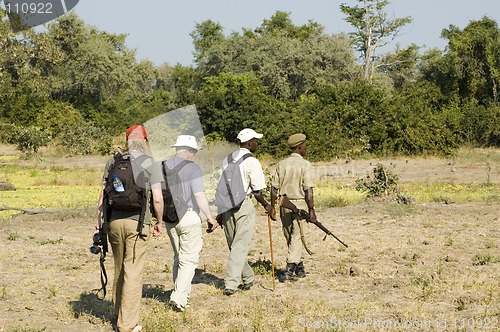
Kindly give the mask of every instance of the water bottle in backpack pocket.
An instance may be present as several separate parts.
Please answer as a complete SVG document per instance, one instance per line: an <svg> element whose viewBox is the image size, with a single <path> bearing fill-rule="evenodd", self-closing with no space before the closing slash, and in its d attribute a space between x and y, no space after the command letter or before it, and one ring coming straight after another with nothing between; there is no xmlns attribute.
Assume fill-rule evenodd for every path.
<svg viewBox="0 0 500 332"><path fill-rule="evenodd" d="M118 192L124 192L125 190L125 189L122 182L119 177L115 174L113 176L113 186L115 191Z"/></svg>
<svg viewBox="0 0 500 332"><path fill-rule="evenodd" d="M142 155L136 159L132 156L128 154L116 154L112 165L109 170L104 191L105 193L108 205L114 210L129 211L139 211L146 203L146 178L144 171L140 165L149 156Z"/></svg>

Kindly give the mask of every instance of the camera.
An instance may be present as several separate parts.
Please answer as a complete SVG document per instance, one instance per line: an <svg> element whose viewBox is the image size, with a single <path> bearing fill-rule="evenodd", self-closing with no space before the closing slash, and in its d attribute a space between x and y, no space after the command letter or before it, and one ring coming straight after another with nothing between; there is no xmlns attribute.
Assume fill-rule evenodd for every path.
<svg viewBox="0 0 500 332"><path fill-rule="evenodd" d="M93 244L90 248L90 252L93 254L99 254L101 251L102 241L102 237L100 233L95 233L93 236Z"/></svg>

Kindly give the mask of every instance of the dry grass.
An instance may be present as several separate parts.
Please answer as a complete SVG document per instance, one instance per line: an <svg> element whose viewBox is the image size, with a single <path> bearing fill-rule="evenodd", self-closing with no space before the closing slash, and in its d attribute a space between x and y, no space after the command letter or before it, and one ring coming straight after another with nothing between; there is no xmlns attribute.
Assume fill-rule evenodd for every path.
<svg viewBox="0 0 500 332"><path fill-rule="evenodd" d="M390 201L363 201L330 207L325 203L318 211L319 220L350 246L347 250L331 237L322 242L323 232L311 225L305 227L306 238L314 255L305 257L307 277L295 283L278 283L274 292L268 264L270 259L267 218L260 210L253 245L249 258L258 273L253 289L230 297L222 296L223 281L228 250L221 230L205 236L201 261L194 280L191 301L192 307L183 313L172 312L166 305L172 285L171 276L172 252L166 236L151 240L149 256L145 271L142 316L144 331L381 331L431 330L448 331L497 330L500 326L500 287L497 280L500 270L500 223L498 211L498 199L458 199L452 204L419 199L414 205L403 205ZM98 301L92 291L100 287L98 258L89 252L95 214L94 207L64 211L58 214L2 216L0 223L2 249L0 253L0 332L75 331L112 331L113 312L109 293L104 301ZM450 171L447 161L438 158L382 161L387 164L395 163L394 171L404 184L422 183L432 186L443 182L473 188L486 184L484 157L472 157L469 151L467 163L456 164L455 172ZM322 189L324 193L349 190L349 185L357 176L366 172L375 161L352 161L350 173L332 173L323 164L315 166L325 173L330 172ZM285 265L286 249L279 222L272 223L275 264L279 273ZM490 163L490 185L498 192L498 159ZM112 255L106 261L108 276L112 280ZM11 163L7 157L0 162Z"/></svg>

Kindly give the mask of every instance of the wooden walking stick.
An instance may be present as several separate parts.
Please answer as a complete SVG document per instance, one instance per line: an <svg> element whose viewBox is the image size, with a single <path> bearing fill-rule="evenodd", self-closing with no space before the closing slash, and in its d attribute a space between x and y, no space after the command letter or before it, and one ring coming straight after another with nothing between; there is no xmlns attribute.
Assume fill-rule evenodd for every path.
<svg viewBox="0 0 500 332"><path fill-rule="evenodd" d="M268 224L270 243L271 262L271 267L273 283L273 292L276 288L276 283L274 271L274 260L272 242L272 238L271 219L269 213L268 216Z"/></svg>

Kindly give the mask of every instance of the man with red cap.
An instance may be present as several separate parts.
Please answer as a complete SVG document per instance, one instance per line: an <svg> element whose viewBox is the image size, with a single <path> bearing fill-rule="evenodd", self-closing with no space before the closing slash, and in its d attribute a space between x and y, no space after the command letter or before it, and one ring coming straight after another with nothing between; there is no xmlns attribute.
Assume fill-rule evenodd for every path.
<svg viewBox="0 0 500 332"><path fill-rule="evenodd" d="M123 153L118 153L113 157L109 159L105 167L103 177L103 188L100 193L96 231L100 232L105 231L111 244L114 262L113 302L117 316L116 327L119 332L137 332L142 330L140 323L140 309L143 283L142 278L146 259L147 245L152 233L157 237L162 231L163 200L161 186L163 178L160 166L150 157L151 153L146 129L140 125L132 125L126 132L126 146ZM133 184L120 183L121 187L116 185L117 171L118 164L122 172L130 169L131 174L130 180ZM119 197L120 192L130 192L134 195L138 192L143 194L140 198L134 199L138 194L133 197L128 194L124 204ZM151 225L151 218L149 204L153 204L154 212L157 221L156 225ZM148 200L152 192L152 203Z"/></svg>

